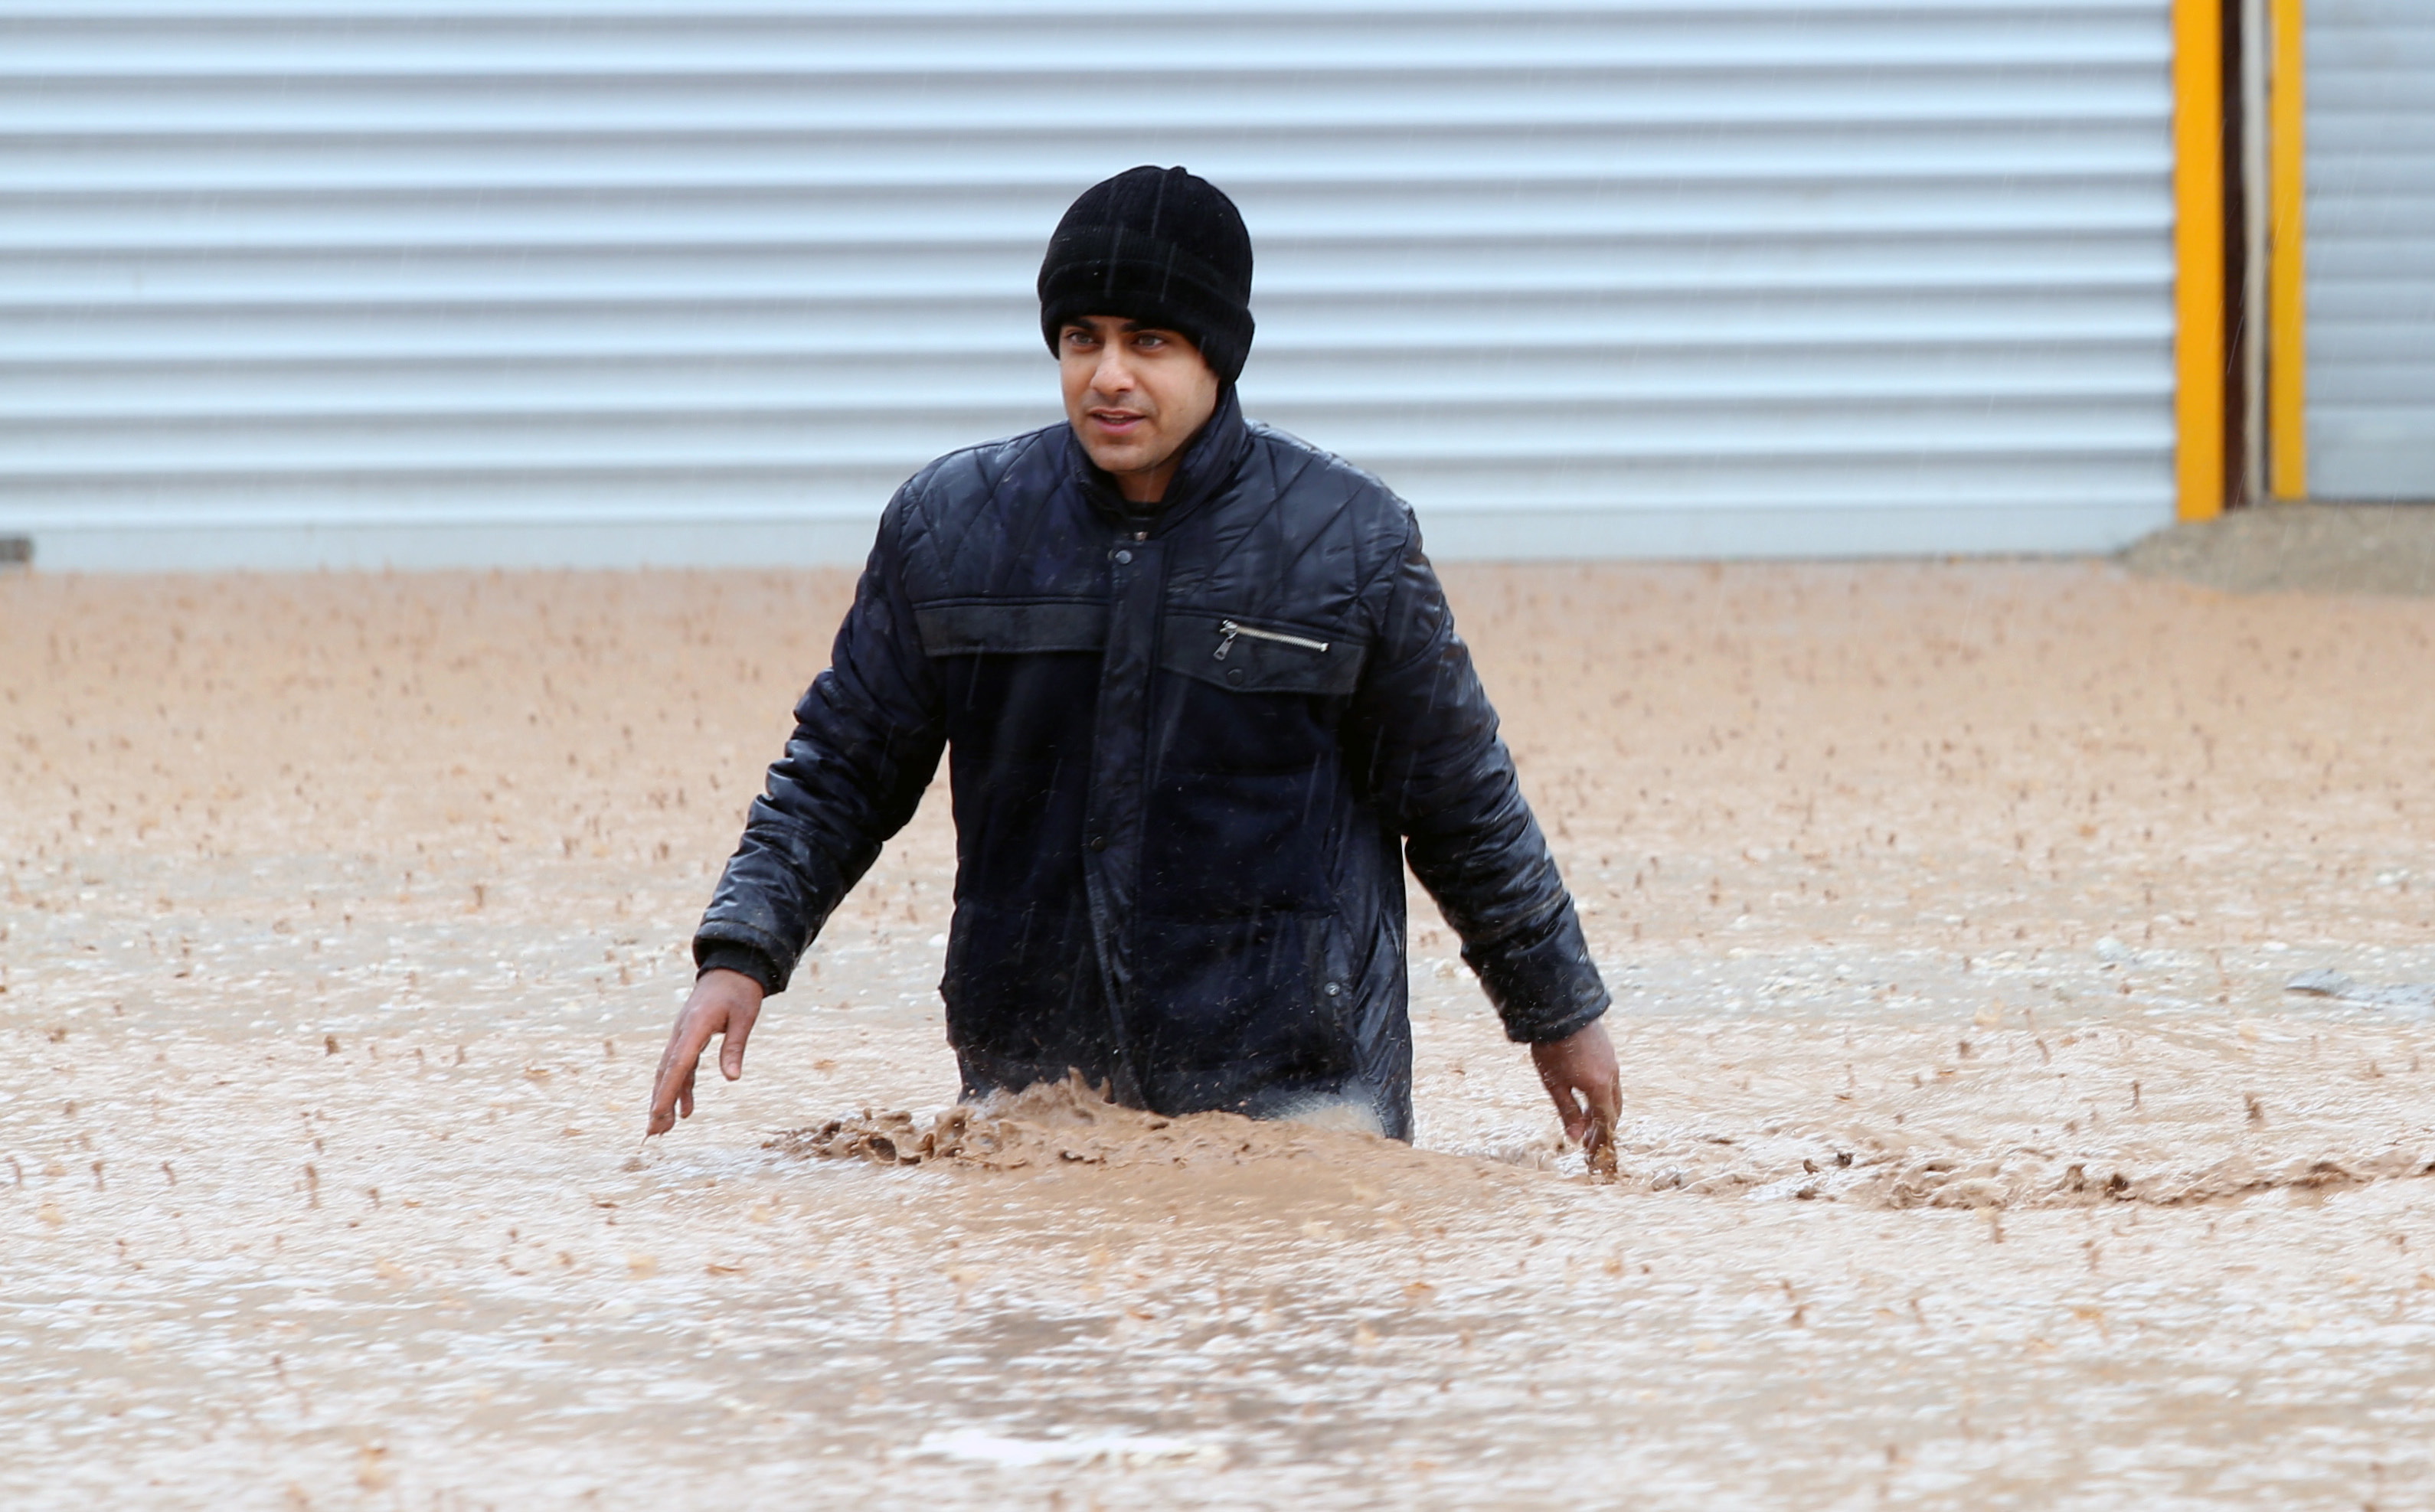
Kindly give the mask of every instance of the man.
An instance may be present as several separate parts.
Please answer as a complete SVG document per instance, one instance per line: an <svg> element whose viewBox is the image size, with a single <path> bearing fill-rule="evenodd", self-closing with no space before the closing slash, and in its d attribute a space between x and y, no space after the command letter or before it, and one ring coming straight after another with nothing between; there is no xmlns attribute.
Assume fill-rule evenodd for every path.
<svg viewBox="0 0 2435 1512"><path fill-rule="evenodd" d="M1038 279L1044 335L1059 361L1067 422L941 457L902 487L886 511L857 594L694 940L700 973L659 1067L648 1131L691 1114L698 1059L715 1034L732 1080L766 994L778 992L829 914L913 811L946 749L958 833L956 909L941 988L966 1098L1080 1072L1124 1104L1173 1114L1221 1108L1263 1118L1346 1114L1398 1140L1411 1137L1404 860L1438 901L1513 1040L1527 1042L1571 1137L1602 1140L1620 1104L1615 1057L1598 1020L1610 1002L1407 507L1375 478L1292 437L1243 421L1234 387L1252 342L1251 239L1232 200L1185 170L1140 166L1087 190L1058 226Z"/></svg>

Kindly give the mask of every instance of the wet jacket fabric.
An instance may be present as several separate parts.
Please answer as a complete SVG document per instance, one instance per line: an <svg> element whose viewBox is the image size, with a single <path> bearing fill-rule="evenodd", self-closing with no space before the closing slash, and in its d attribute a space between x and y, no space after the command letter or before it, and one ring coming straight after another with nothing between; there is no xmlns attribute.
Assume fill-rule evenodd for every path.
<svg viewBox="0 0 2435 1512"><path fill-rule="evenodd" d="M1516 1040L1559 1040L1600 1015L1609 1000L1407 506L1369 474L1288 435L1244 421L1230 388L1154 513L1132 514L1063 424L943 456L904 485L887 509L855 600L695 939L698 961L749 970L777 990L828 916L913 810L947 751L959 863L941 995L967 1096L1080 1071L1126 1103L1173 1114L1218 1108L1274 1117L1348 1102L1395 1138L1410 1137L1404 858L1464 940L1464 954Z"/></svg>

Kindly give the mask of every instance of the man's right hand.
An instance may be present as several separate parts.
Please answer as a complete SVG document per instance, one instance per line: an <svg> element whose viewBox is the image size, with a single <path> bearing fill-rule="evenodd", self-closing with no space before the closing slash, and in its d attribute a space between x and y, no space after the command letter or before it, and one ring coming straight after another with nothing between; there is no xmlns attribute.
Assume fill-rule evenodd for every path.
<svg viewBox="0 0 2435 1512"><path fill-rule="evenodd" d="M679 1015L656 1074L646 1137L663 1134L673 1127L678 1117L691 1117L694 1106L694 1089L699 1057L713 1036L724 1037L718 1064L725 1078L733 1082L741 1076L746 1044L764 1000L763 988L753 978L733 971L714 970L702 973Z"/></svg>

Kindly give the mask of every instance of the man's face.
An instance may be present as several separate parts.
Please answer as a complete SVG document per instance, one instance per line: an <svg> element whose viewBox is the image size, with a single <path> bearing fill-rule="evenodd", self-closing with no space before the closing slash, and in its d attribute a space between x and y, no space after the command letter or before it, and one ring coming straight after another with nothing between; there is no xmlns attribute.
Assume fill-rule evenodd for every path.
<svg viewBox="0 0 2435 1512"><path fill-rule="evenodd" d="M1090 317L1068 322L1060 333L1059 349L1063 399L1071 426L1094 463L1114 476L1125 499L1138 503L1158 503L1180 464L1183 449L1216 409L1220 383L1194 344L1180 334L1114 318Z"/></svg>

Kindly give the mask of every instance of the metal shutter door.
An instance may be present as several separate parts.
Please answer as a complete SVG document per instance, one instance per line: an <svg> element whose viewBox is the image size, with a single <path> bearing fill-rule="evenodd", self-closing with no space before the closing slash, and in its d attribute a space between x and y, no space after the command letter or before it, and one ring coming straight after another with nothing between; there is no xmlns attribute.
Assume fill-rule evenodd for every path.
<svg viewBox="0 0 2435 1512"><path fill-rule="evenodd" d="M2323 499L2435 499L2435 7L2425 0L2310 0L2304 24L2306 53L2306 470L2309 494Z"/></svg>
<svg viewBox="0 0 2435 1512"><path fill-rule="evenodd" d="M1029 284L1047 230L1080 186L1137 162L1185 163L1239 199L1260 253L1247 408L1376 470L1415 503L1441 555L1787 554L2107 548L2172 518L2169 30L2166 0L1549 4L1300 3L750 5L301 3L0 4L0 532L31 532L51 567L854 560L892 485L932 454L1057 418Z"/></svg>

